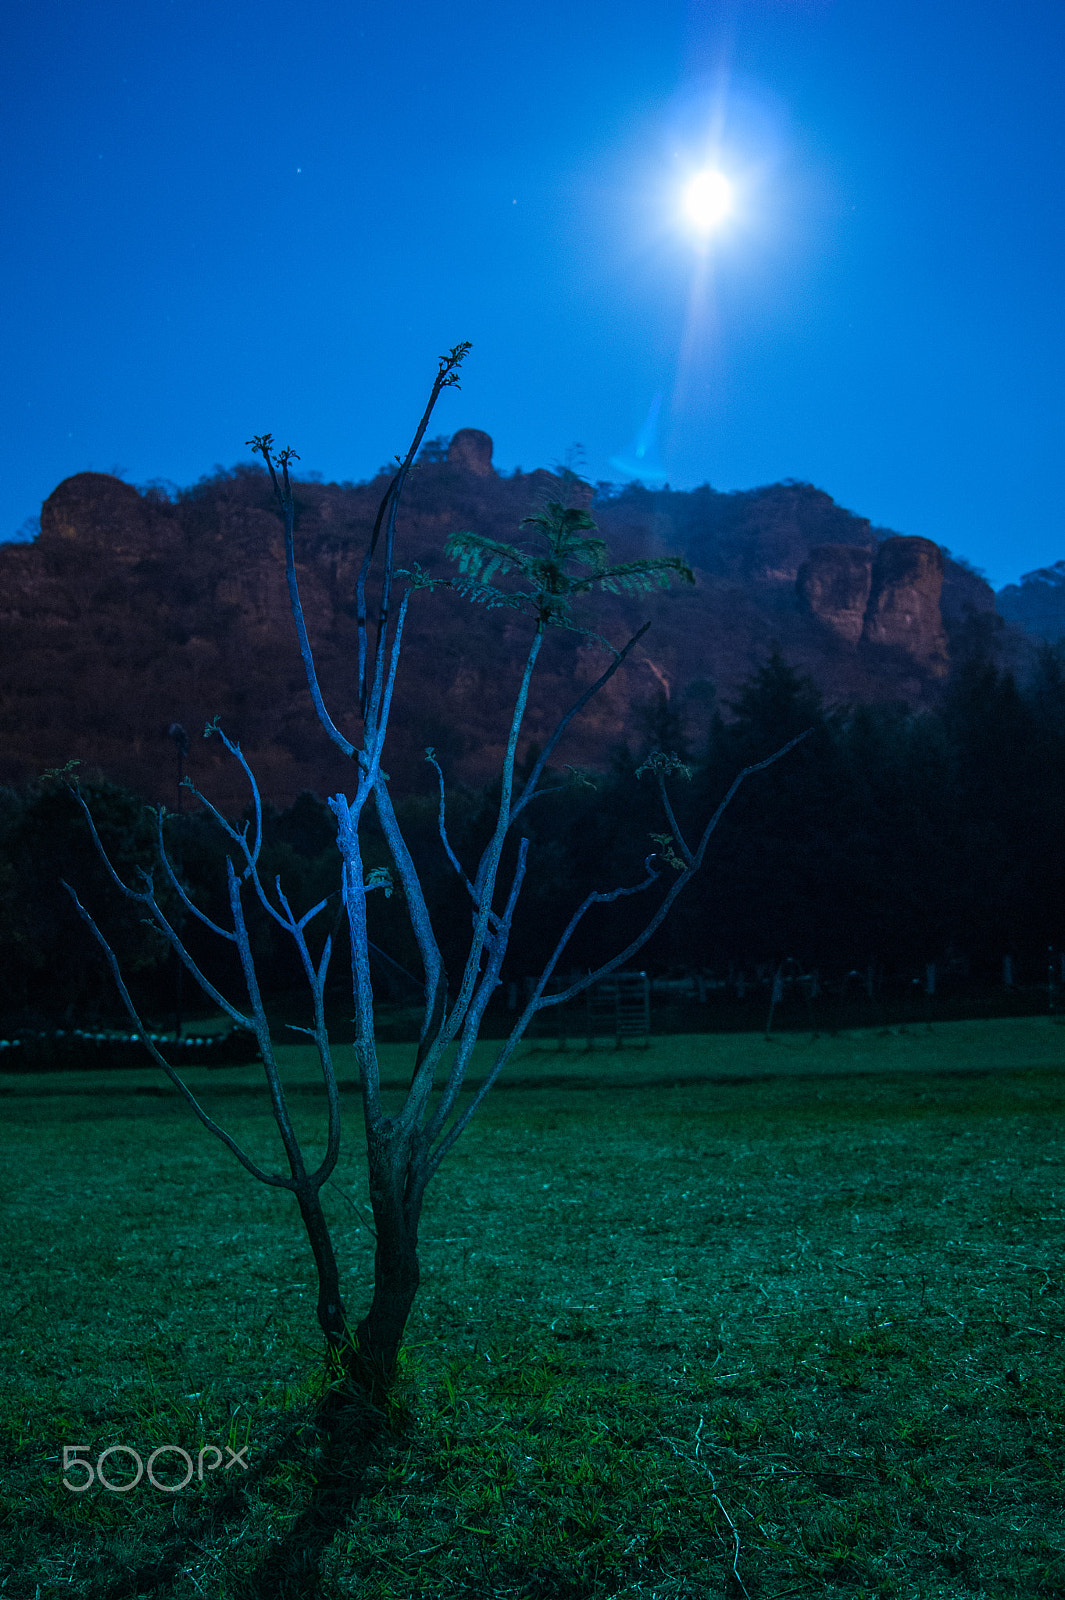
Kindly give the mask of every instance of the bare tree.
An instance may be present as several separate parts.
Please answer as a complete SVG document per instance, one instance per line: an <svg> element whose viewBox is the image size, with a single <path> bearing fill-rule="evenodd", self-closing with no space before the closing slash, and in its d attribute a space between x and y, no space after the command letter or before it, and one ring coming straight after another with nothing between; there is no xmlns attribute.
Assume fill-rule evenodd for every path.
<svg viewBox="0 0 1065 1600"><path fill-rule="evenodd" d="M315 712L327 735L353 763L354 794L330 797L340 855L343 911L348 923L370 1199L376 1233L373 1295L367 1312L353 1328L343 1303L336 1254L320 1197L341 1153L341 1112L323 999L334 933L312 958L307 929L327 909L325 900L297 915L277 878L270 888L261 880L262 808L256 779L242 752L215 723L207 726L245 770L255 819L238 830L197 790L193 790L227 838L228 925L214 922L191 900L166 853L161 807L158 834L161 868L183 912L237 949L247 996L240 1004L225 996L195 961L159 902L152 876L142 871L137 889L123 883L109 862L84 801L79 798L101 855L119 889L143 908L200 988L237 1025L255 1032L288 1172L266 1171L207 1113L146 1031L107 939L70 885L65 885L101 945L140 1039L204 1124L259 1182L292 1191L306 1229L318 1274L317 1312L331 1364L355 1392L372 1398L386 1394L419 1283L418 1228L427 1185L505 1067L537 1011L563 1004L627 963L650 938L702 864L714 829L742 782L782 757L798 740L738 774L697 837L688 842L678 824L667 785L679 759L660 753L645 763L659 790L666 827L638 882L591 892L574 908L485 1080L460 1113L455 1110L487 1006L497 987L529 863L529 840L519 832L522 817L544 789L553 753L571 724L626 661L647 625L618 649L599 639L609 658L601 675L562 716L518 792L515 772L519 740L535 668L550 628L579 629L572 602L595 591L635 591L695 580L682 558L668 557L610 565L589 513L553 502L527 522L533 537L513 546L467 532L454 535L445 547L459 574L446 580L396 566L396 518L404 485L442 390L456 384L467 343L442 357L424 415L381 503L356 584L359 707L363 740L356 746L339 730L323 700L297 583L289 450L275 451L270 434L248 441L266 463L284 523L287 578L292 611ZM475 603L513 608L529 621L529 643L511 714L492 833L472 872L460 861L447 835L444 774L430 749L439 784L438 833L470 909L471 931L462 969L447 974L418 871L401 829L382 762L408 607L442 585ZM291 1121L248 933L245 897L252 896L296 945L313 999L313 1027L326 1101L326 1149L311 1169ZM425 1006L406 1101L394 1116L382 1110L367 913L368 896L400 890L421 959ZM548 986L577 927L593 906L655 891L660 891L639 935L580 979L549 994ZM370 806L385 837L392 867L365 870L361 829Z"/></svg>

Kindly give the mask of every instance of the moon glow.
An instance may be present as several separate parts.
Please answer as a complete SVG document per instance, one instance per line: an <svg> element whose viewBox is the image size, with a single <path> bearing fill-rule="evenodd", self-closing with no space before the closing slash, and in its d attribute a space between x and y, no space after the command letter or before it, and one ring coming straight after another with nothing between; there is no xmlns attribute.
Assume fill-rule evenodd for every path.
<svg viewBox="0 0 1065 1600"><path fill-rule="evenodd" d="M721 173L715 170L707 170L699 173L689 181L684 191L684 208L688 219L700 232L708 233L729 214L732 208L732 191L728 179Z"/></svg>

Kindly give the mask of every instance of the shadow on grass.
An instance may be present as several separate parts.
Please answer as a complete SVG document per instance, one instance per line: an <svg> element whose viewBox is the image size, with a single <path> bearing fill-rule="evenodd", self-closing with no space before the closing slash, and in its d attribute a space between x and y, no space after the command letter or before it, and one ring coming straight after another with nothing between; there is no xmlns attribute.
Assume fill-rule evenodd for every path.
<svg viewBox="0 0 1065 1600"><path fill-rule="evenodd" d="M313 1467L313 1490L310 1502L282 1538L273 1542L255 1571L244 1578L234 1590L241 1600L313 1600L320 1594L321 1561L357 1507L364 1492L369 1468L380 1460L396 1437L387 1417L362 1397L331 1389L318 1405L312 1422L303 1431L304 1451L310 1450Z"/></svg>
<svg viewBox="0 0 1065 1600"><path fill-rule="evenodd" d="M132 1595L161 1600L177 1591L185 1594L190 1552L211 1547L228 1568L226 1592L236 1600L301 1600L319 1595L321 1561L358 1506L370 1468L381 1463L396 1435L387 1418L366 1403L330 1392L294 1419L290 1414L244 1476L208 1503L175 1503L169 1533L155 1538L152 1553L125 1562L116 1543L80 1560L79 1579L90 1583L94 1600L131 1600ZM269 1542L253 1569L240 1575L238 1559L225 1563L225 1551L235 1558L241 1553L257 1507L271 1498L271 1483L300 1477L307 1477L303 1509L294 1515L291 1500L285 1513L289 1531ZM37 1533L47 1538L48 1528L38 1525ZM260 1544L260 1537L253 1533L250 1542Z"/></svg>

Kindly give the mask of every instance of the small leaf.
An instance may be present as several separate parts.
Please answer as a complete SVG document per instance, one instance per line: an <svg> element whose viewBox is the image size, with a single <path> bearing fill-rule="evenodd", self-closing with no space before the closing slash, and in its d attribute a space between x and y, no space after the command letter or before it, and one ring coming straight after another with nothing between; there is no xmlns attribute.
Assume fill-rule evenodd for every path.
<svg viewBox="0 0 1065 1600"><path fill-rule="evenodd" d="M379 888L383 888L387 899L392 895L394 886L390 871L387 867L377 867L370 870L364 884L364 890L369 891Z"/></svg>
<svg viewBox="0 0 1065 1600"><path fill-rule="evenodd" d="M72 783L77 786L78 777L76 769L82 764L80 759L75 758L67 761L63 767L49 769L41 774L41 781L56 781L64 783Z"/></svg>
<svg viewBox="0 0 1065 1600"><path fill-rule="evenodd" d="M651 753L637 770L636 777L638 778L648 771L662 781L669 773L676 772L689 780L692 776L692 768L681 761L675 752L656 751Z"/></svg>
<svg viewBox="0 0 1065 1600"><path fill-rule="evenodd" d="M686 863L678 856L673 847L674 843L673 836L667 833L651 833L650 838L660 846L658 853L668 864L678 870L685 870Z"/></svg>

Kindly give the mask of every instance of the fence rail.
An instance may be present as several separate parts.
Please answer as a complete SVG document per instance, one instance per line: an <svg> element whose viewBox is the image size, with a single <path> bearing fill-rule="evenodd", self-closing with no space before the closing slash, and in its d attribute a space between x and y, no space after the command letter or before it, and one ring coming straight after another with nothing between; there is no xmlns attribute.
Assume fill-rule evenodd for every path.
<svg viewBox="0 0 1065 1600"><path fill-rule="evenodd" d="M152 1061L136 1033L108 1030L59 1029L55 1030L21 1030L10 1037L0 1039L0 1072L93 1071L150 1067ZM213 1067L247 1065L260 1059L255 1035L239 1028L223 1032L177 1037L173 1034L149 1034L167 1060L176 1067L203 1066Z"/></svg>

